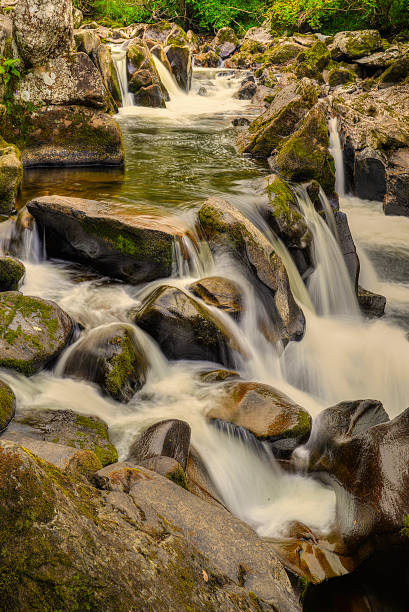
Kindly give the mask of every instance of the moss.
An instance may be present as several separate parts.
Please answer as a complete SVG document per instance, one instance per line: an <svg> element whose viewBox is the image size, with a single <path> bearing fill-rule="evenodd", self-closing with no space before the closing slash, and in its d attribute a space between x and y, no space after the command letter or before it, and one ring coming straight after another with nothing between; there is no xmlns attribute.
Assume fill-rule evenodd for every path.
<svg viewBox="0 0 409 612"><path fill-rule="evenodd" d="M166 476L167 478L176 484L189 491L186 475L182 467L180 466L174 471L173 471Z"/></svg>
<svg viewBox="0 0 409 612"><path fill-rule="evenodd" d="M405 57L401 59L396 61L387 68L382 74L379 78L379 84L398 83L404 81L409 75L409 57Z"/></svg>
<svg viewBox="0 0 409 612"><path fill-rule="evenodd" d="M345 47L348 55L351 59L357 59L369 54L378 49L382 48L382 40L378 31L360 31L358 32L351 32L347 34L347 39Z"/></svg>
<svg viewBox="0 0 409 612"><path fill-rule="evenodd" d="M298 65L296 69L297 76L302 77L316 78L322 81L322 71L327 66L331 59L331 57L327 46L324 42L318 41L311 47L307 50L300 53L297 57L297 61Z"/></svg>
<svg viewBox="0 0 409 612"><path fill-rule="evenodd" d="M401 536L409 538L409 514L404 517L403 527L401 531Z"/></svg>
<svg viewBox="0 0 409 612"><path fill-rule="evenodd" d="M304 440L308 438L311 430L311 426L312 422L311 417L307 412L303 410L299 410L297 418L297 424L292 427L288 430L280 434L280 438L299 438Z"/></svg>
<svg viewBox="0 0 409 612"><path fill-rule="evenodd" d="M105 378L105 387L111 396L116 399L120 399L122 396L122 389L128 378L134 366L134 352L132 342L128 335L125 335L116 339L120 352L109 360L110 369Z"/></svg>
<svg viewBox="0 0 409 612"><path fill-rule="evenodd" d="M25 274L25 269L24 264L17 260L10 257L0 258L0 291L10 291L17 290Z"/></svg>
<svg viewBox="0 0 409 612"><path fill-rule="evenodd" d="M300 46L290 42L284 42L277 45L260 56L259 56L254 60L260 63L267 65L280 65L288 62L291 60L296 58L300 51Z"/></svg>
<svg viewBox="0 0 409 612"><path fill-rule="evenodd" d="M14 414L15 410L15 403L16 399L14 394L10 387L1 381L0 382L0 432L5 429L8 424L12 418Z"/></svg>
<svg viewBox="0 0 409 612"><path fill-rule="evenodd" d="M274 212L274 216L282 219L285 223L290 225L298 222L303 219L302 215L294 209L291 205L295 206L295 201L293 193L290 187L282 180L277 176L275 176L269 180L266 190L269 200Z"/></svg>
<svg viewBox="0 0 409 612"><path fill-rule="evenodd" d="M331 87L335 87L339 85L344 85L349 83L353 83L356 81L356 77L355 73L351 70L340 67L333 67L329 72L328 83Z"/></svg>
<svg viewBox="0 0 409 612"><path fill-rule="evenodd" d="M107 426L102 422L93 418L81 415L77 415L75 424L85 430L84 446L95 453L103 466L109 465L118 461L118 452L110 440ZM86 437L87 431L91 431L95 439ZM78 440L73 441L73 446L77 447ZM79 436L81 436L81 432L79 432Z"/></svg>

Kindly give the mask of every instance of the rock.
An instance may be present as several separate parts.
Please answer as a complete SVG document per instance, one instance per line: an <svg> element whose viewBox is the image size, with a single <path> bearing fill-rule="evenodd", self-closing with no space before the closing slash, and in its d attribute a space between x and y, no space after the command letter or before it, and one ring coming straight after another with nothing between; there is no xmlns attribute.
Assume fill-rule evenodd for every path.
<svg viewBox="0 0 409 612"><path fill-rule="evenodd" d="M222 27L217 33L214 39L211 44L212 47L220 57L223 61L224 60L231 56L239 45L239 41L233 29L229 27Z"/></svg>
<svg viewBox="0 0 409 612"><path fill-rule="evenodd" d="M115 104L121 107L122 101L122 96L119 82L115 67L109 47L104 44L99 44L96 49L91 55L91 58L99 70L106 88L113 98Z"/></svg>
<svg viewBox="0 0 409 612"><path fill-rule="evenodd" d="M70 166L86 166L99 165L122 166L124 162L124 147L121 133L117 122L110 116L100 111L82 106L49 106L39 108L32 112L22 112L9 116L6 130L21 149L22 160L25 167Z"/></svg>
<svg viewBox="0 0 409 612"><path fill-rule="evenodd" d="M146 43L138 38L134 38L129 44L127 48L128 66L128 70L131 84L135 74L140 75L141 71L148 71L151 77L151 85L136 87L140 79L136 75L136 80L131 89L136 93L135 102L137 105L158 107L165 107L165 94L162 88L162 84L151 53Z"/></svg>
<svg viewBox="0 0 409 612"><path fill-rule="evenodd" d="M92 107L104 110L108 109L107 93L102 80L101 75L87 54L81 52L72 55L68 58L64 57L59 57L48 61L41 66L30 71L20 79L15 99L20 103L39 105L79 105Z"/></svg>
<svg viewBox="0 0 409 612"><path fill-rule="evenodd" d="M281 145L277 154L271 161L270 165L278 170L283 177L300 182L314 179L319 182L327 195L332 195L335 191L335 170L334 161L329 151L329 137L326 117L322 108L318 105L311 110L295 132Z"/></svg>
<svg viewBox="0 0 409 612"><path fill-rule="evenodd" d="M236 98L242 100L251 100L256 93L257 89L257 85L252 81L247 81L243 83L242 84L239 89L234 96Z"/></svg>
<svg viewBox="0 0 409 612"><path fill-rule="evenodd" d="M287 247L304 249L311 243L311 237L304 218L298 209L294 195L289 185L278 176L273 174L262 180L262 186L261 193L266 194L266 200L259 208L262 215L274 232L283 240Z"/></svg>
<svg viewBox="0 0 409 612"><path fill-rule="evenodd" d="M38 298L24 296L18 292L2 292L0 296L0 367L16 370L28 376L34 374L53 360L61 353L70 339L73 329L73 323L70 317L54 302Z"/></svg>
<svg viewBox="0 0 409 612"><path fill-rule="evenodd" d="M145 384L148 367L148 360L132 326L114 323L99 327L91 331L73 346L64 364L63 375L92 382L98 385L104 393L121 402L129 402L137 391Z"/></svg>
<svg viewBox="0 0 409 612"><path fill-rule="evenodd" d="M397 60L389 65L379 78L379 85L384 87L387 86L404 81L409 75L409 55L404 56L404 57Z"/></svg>
<svg viewBox="0 0 409 612"><path fill-rule="evenodd" d="M113 204L81 199L56 196L45 196L29 202L26 206L45 234L45 242L49 254L90 265L102 273L117 278L138 284L160 278L170 276L172 267L174 235L180 235L180 230L170 227L163 222L133 215L126 215Z"/></svg>
<svg viewBox="0 0 409 612"><path fill-rule="evenodd" d="M385 314L386 299L384 296L377 294L362 288L361 286L358 286L358 302L361 310L366 316L373 317L381 317Z"/></svg>
<svg viewBox="0 0 409 612"><path fill-rule="evenodd" d="M16 146L7 144L0 136L0 214L8 214L14 209L16 197L23 177L23 166L21 160L21 156L20 152Z"/></svg>
<svg viewBox="0 0 409 612"><path fill-rule="evenodd" d="M355 189L356 193L359 198L377 201L383 201L386 191L386 174L385 161L381 153L368 147L358 152L355 156L354 165L354 175Z"/></svg>
<svg viewBox="0 0 409 612"><path fill-rule="evenodd" d="M1 13L0 18L0 52L1 56L7 56L10 50L10 43L12 46L13 32L13 21L7 16Z"/></svg>
<svg viewBox="0 0 409 612"><path fill-rule="evenodd" d="M295 302L289 286L287 273L283 264L265 237L240 211L224 200L213 198L204 203L199 212L199 221L212 250L216 251L220 248L231 255L239 266L244 274L255 287L257 293L264 304L273 328L271 332L271 338L286 344L289 340L298 340L302 338L304 331L304 318L303 314ZM264 327L266 322L258 322Z"/></svg>
<svg viewBox="0 0 409 612"><path fill-rule="evenodd" d="M248 126L250 125L250 121L248 118L244 117L235 117L232 121L232 125L236 127L241 127Z"/></svg>
<svg viewBox="0 0 409 612"><path fill-rule="evenodd" d="M187 40L187 36L184 30L178 25L172 22L162 21L145 26L143 37L144 39L161 43L165 45L168 44L186 42Z"/></svg>
<svg viewBox="0 0 409 612"><path fill-rule="evenodd" d="M7 384L0 380L0 434L6 430L9 424L12 420L15 414L16 404L16 398L11 388Z"/></svg>
<svg viewBox="0 0 409 612"><path fill-rule="evenodd" d="M13 16L15 37L20 55L28 66L40 66L48 60L70 52L73 45L73 27L72 4L71 0L62 0L57 4L51 0L19 0L15 8Z"/></svg>
<svg viewBox="0 0 409 612"><path fill-rule="evenodd" d="M118 454L116 449L109 439L108 427L104 421L98 417L82 415L70 410L59 410L45 409L37 410L29 409L17 414L7 433L7 437L10 433L22 435L26 438L61 445L66 447L91 451L96 455L102 466L114 463L118 460ZM62 465L43 456L47 460L61 468Z"/></svg>
<svg viewBox="0 0 409 612"><path fill-rule="evenodd" d="M188 460L187 471L187 476L188 490L190 491L195 495L207 502L223 506L220 495L216 489L214 484L206 467L197 450L193 447L191 447Z"/></svg>
<svg viewBox="0 0 409 612"><path fill-rule="evenodd" d="M74 30L74 39L77 51L86 53L92 59L95 55L100 44L101 44L101 40L97 33L91 30L80 29L82 30Z"/></svg>
<svg viewBox="0 0 409 612"><path fill-rule="evenodd" d="M7 451L14 448L18 445L24 448L25 452L33 453L40 460L58 468L66 475L70 475L82 480L82 476L89 480L95 472L101 469L101 463L95 453L88 450L83 450L59 444L47 442L28 437L16 432L7 432L0 437L0 447L2 451Z"/></svg>
<svg viewBox="0 0 409 612"><path fill-rule="evenodd" d="M334 211L334 217L337 233L338 242L346 264L352 283L357 292L360 268L360 264L355 245L349 226L347 216L346 214L340 211Z"/></svg>
<svg viewBox="0 0 409 612"><path fill-rule="evenodd" d="M408 52L408 45L393 44L385 50L377 52L365 57L357 59L356 62L367 76L373 75L376 71L380 69L384 70L393 63L403 57Z"/></svg>
<svg viewBox="0 0 409 612"><path fill-rule="evenodd" d="M282 65L287 63L296 58L301 52L305 51L305 47L294 42L290 40L285 40L279 43L275 46L267 51L264 55L264 63L267 65Z"/></svg>
<svg viewBox="0 0 409 612"><path fill-rule="evenodd" d="M317 78L318 80L322 80L322 72L331 60L331 57L327 45L321 41L317 41L309 48L301 52L297 57L297 61L298 65L296 71L298 76L301 77Z"/></svg>
<svg viewBox="0 0 409 612"><path fill-rule="evenodd" d="M205 53L200 53L195 56L195 61L199 66L213 68L217 68L220 63L220 59L217 53L212 50L210 50Z"/></svg>
<svg viewBox="0 0 409 612"><path fill-rule="evenodd" d="M203 86L199 88L198 93L199 96L206 97L208 96L208 90L204 87Z"/></svg>
<svg viewBox="0 0 409 612"><path fill-rule="evenodd" d="M128 85L129 89L132 93L136 93L143 87L147 87L153 84L152 80L152 76L149 70L137 70L133 75Z"/></svg>
<svg viewBox="0 0 409 612"><path fill-rule="evenodd" d="M80 28L83 20L83 14L81 10L75 7L73 7L73 25L75 29L76 29Z"/></svg>
<svg viewBox="0 0 409 612"><path fill-rule="evenodd" d="M212 420L216 419L226 421L248 430L260 440L268 441L271 445L274 453L281 458L288 458L296 447L308 440L311 428L311 416L302 408L281 392L268 385L258 383L234 381L224 383L221 389L221 395L214 408L208 412L207 417Z"/></svg>
<svg viewBox="0 0 409 612"><path fill-rule="evenodd" d="M340 66L340 67L333 68L329 71L328 76L328 84L332 87L336 87L341 85L345 85L350 83L354 83L356 79L355 73L351 70L344 68Z"/></svg>
<svg viewBox="0 0 409 612"><path fill-rule="evenodd" d="M409 431L409 408L390 422L381 404L373 400L363 400L356 402L345 402L323 411L315 421L312 434L303 451L304 456L308 458L308 469L328 474L330 481L335 488L337 499L336 518L341 543L339 547L351 553L355 552L360 560L369 556L376 548L380 548L400 533L408 506L409 463L407 439Z"/></svg>
<svg viewBox="0 0 409 612"><path fill-rule="evenodd" d="M231 333L217 317L209 309L181 290L174 287L163 285L152 292L136 315L135 321L137 325L154 338L167 358L172 360L179 359L199 360L216 362L228 367L235 367L234 351L240 351L240 347Z"/></svg>
<svg viewBox="0 0 409 612"><path fill-rule="evenodd" d="M389 165L387 173L387 186L384 201L384 211L386 215L392 215L409 216L409 148L402 148L392 153L389 159Z"/></svg>
<svg viewBox="0 0 409 612"><path fill-rule="evenodd" d="M25 267L23 263L18 260L11 257L0 257L0 292L7 291L17 291L19 288L25 275Z"/></svg>
<svg viewBox="0 0 409 612"><path fill-rule="evenodd" d="M240 319L243 309L243 305L242 290L239 284L229 279L221 277L207 277L190 285L188 288L194 295L200 298L207 304L215 307L231 315L236 320Z"/></svg>
<svg viewBox="0 0 409 612"><path fill-rule="evenodd" d="M187 482L187 478L184 470L178 461L168 456L161 455L159 456L155 456L144 460L138 461L138 465L147 469L155 472L167 478L176 484L183 487L184 489L189 490Z"/></svg>
<svg viewBox="0 0 409 612"><path fill-rule="evenodd" d="M298 82L289 84L277 90L274 99L267 110L250 124L248 131L239 136L238 143L240 152L262 157L269 157L284 139L291 134L300 120L316 102L318 98L316 88L309 79L303 79Z"/></svg>
<svg viewBox="0 0 409 612"><path fill-rule="evenodd" d="M268 29L263 27L251 27L246 33L243 40L248 40L258 42L266 45L270 45L274 40Z"/></svg>
<svg viewBox="0 0 409 612"><path fill-rule="evenodd" d="M238 372L231 370L219 369L214 370L210 370L200 373L200 378L204 383L223 382L229 379L241 378Z"/></svg>
<svg viewBox="0 0 409 612"><path fill-rule="evenodd" d="M189 46L185 45L181 46L173 44L166 47L165 50L166 56L170 64L172 73L181 89L186 92L189 92L191 86L192 74L191 52Z"/></svg>
<svg viewBox="0 0 409 612"><path fill-rule="evenodd" d="M354 31L338 32L334 37L332 42L329 46L329 50L333 59L338 60L353 61L370 55L374 52L383 48L381 36L377 30L363 30L361 31Z"/></svg>
<svg viewBox="0 0 409 612"><path fill-rule="evenodd" d="M146 87L142 87L137 90L135 94L134 99L136 105L157 108L163 108L165 105L164 95L160 86L156 84L153 84Z"/></svg>
<svg viewBox="0 0 409 612"><path fill-rule="evenodd" d="M175 460L186 470L189 453L191 433L190 426L184 421L173 419L157 422L144 431L131 446L129 453L129 460L138 462L160 456L169 457Z"/></svg>

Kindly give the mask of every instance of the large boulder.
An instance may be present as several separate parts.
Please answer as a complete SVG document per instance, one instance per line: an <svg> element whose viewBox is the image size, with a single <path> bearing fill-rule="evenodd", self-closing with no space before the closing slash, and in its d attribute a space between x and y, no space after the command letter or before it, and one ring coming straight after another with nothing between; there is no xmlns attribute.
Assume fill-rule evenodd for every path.
<svg viewBox="0 0 409 612"><path fill-rule="evenodd" d="M15 440L17 435L21 435L30 441L39 440L49 443L51 446L44 446L44 450L53 450L51 444L72 448L92 451L103 466L115 463L118 459L118 452L110 440L106 423L97 417L78 414L70 410L59 410L45 409L37 410L29 409L17 414L4 437ZM62 467L49 457L42 456L44 459ZM55 456L58 457L58 448L55 448Z"/></svg>
<svg viewBox="0 0 409 612"><path fill-rule="evenodd" d="M392 153L388 161L388 168L386 177L387 185L384 201L384 211L386 215L392 215L409 216L409 148L402 148Z"/></svg>
<svg viewBox="0 0 409 612"><path fill-rule="evenodd" d="M16 404L16 398L13 391L7 384L0 380L0 433L4 432L13 418L15 414Z"/></svg>
<svg viewBox="0 0 409 612"><path fill-rule="evenodd" d="M186 470L189 455L191 432L190 426L186 422L174 419L157 422L145 430L132 444L129 453L129 460L139 464L142 461L156 457L162 456L174 459Z"/></svg>
<svg viewBox="0 0 409 612"><path fill-rule="evenodd" d="M234 352L241 350L238 342L221 320L217 318L213 312L180 289L166 285L158 288L152 292L136 314L135 321L139 327L152 336L168 359L182 359L211 361L233 368L235 364Z"/></svg>
<svg viewBox="0 0 409 612"><path fill-rule="evenodd" d="M116 121L107 114L101 111L83 106L48 106L40 107L32 112L25 106L17 105L8 117L3 131L10 135L10 139L20 147L24 167L69 166L88 166L99 165L122 166L124 162L124 148L121 131Z"/></svg>
<svg viewBox="0 0 409 612"><path fill-rule="evenodd" d="M132 39L127 48L128 67L129 79L129 89L136 95L135 100L136 105L158 107L164 107L167 94L162 85L159 74L156 68L153 57L146 43L139 38ZM145 84L141 79L141 74L148 72L150 75L150 81Z"/></svg>
<svg viewBox="0 0 409 612"><path fill-rule="evenodd" d="M116 70L109 47L105 44L99 44L94 52L92 53L91 58L99 70L101 74L104 84L108 91L111 95L115 103L119 106L122 104L122 96L119 82Z"/></svg>
<svg viewBox="0 0 409 612"><path fill-rule="evenodd" d="M189 92L191 86L192 74L191 52L189 46L185 45L182 46L173 44L165 47L165 53L171 67L172 74L174 75L176 81L181 89L186 92Z"/></svg>
<svg viewBox="0 0 409 612"><path fill-rule="evenodd" d="M204 278L191 284L188 288L194 295L200 298L207 304L215 307L229 314L235 319L240 319L243 311L243 293L239 284L232 280L222 277L213 276Z"/></svg>
<svg viewBox="0 0 409 612"><path fill-rule="evenodd" d="M40 66L50 60L71 51L73 44L73 27L72 0L62 0L57 3L52 0L19 0L15 8L13 17L14 23L15 37L20 54L27 66Z"/></svg>
<svg viewBox="0 0 409 612"><path fill-rule="evenodd" d="M317 101L318 95L316 86L308 79L303 79L298 82L292 82L282 87L277 87L274 91L274 99L267 110L250 124L249 128L239 136L238 145L241 153L249 153L254 156L269 157L278 147L293 131L299 122Z"/></svg>
<svg viewBox="0 0 409 612"><path fill-rule="evenodd" d="M250 382L233 381L224 383L220 389L221 393L217 399L216 404L207 414L208 419L226 421L245 428L259 439L270 443L274 453L281 458L288 458L296 447L304 443L309 438L311 427L311 416L301 407L284 394L268 385Z"/></svg>
<svg viewBox="0 0 409 612"><path fill-rule="evenodd" d="M16 146L7 144L0 136L0 214L5 214L9 213L14 209L16 197L23 177L23 166L21 160L21 155L19 150Z"/></svg>
<svg viewBox="0 0 409 612"><path fill-rule="evenodd" d="M122 214L121 210L112 204L81 199L56 196L45 196L32 200L26 206L44 232L46 246L49 254L88 264L104 274L130 282L139 283L170 276L172 268L174 236L180 235L180 230L171 227L159 220L154 221L140 216Z"/></svg>
<svg viewBox="0 0 409 612"><path fill-rule="evenodd" d="M25 267L23 263L16 259L4 256L5 257L0 257L0 292L5 291L16 291L19 289L25 275Z"/></svg>
<svg viewBox="0 0 409 612"><path fill-rule="evenodd" d="M54 302L38 298L24 296L18 292L5 292L0 294L0 367L16 370L28 376L35 373L57 357L65 347L70 339L73 329L72 319Z"/></svg>
<svg viewBox="0 0 409 612"><path fill-rule="evenodd" d="M273 341L286 343L290 340L298 340L302 338L304 331L304 317L302 312L295 301L290 288L286 270L281 260L263 234L237 209L228 202L218 198L213 198L204 203L199 212L200 223L212 250L216 252L221 249L231 255L240 267L243 273L255 287L257 294L262 301L268 314L271 330L270 336ZM259 321L260 326L265 329L267 322Z"/></svg>
<svg viewBox="0 0 409 612"><path fill-rule="evenodd" d="M329 135L326 116L320 105L316 105L308 114L294 133L282 143L277 154L270 161L270 165L284 177L297 182L302 182L314 179L319 182L327 195L333 195L335 191L335 170L334 161L329 151Z"/></svg>
<svg viewBox="0 0 409 612"><path fill-rule="evenodd" d="M382 39L378 30L362 30L360 31L350 31L338 32L329 46L332 58L338 60L353 61L369 55L383 48Z"/></svg>
<svg viewBox="0 0 409 612"><path fill-rule="evenodd" d="M17 92L15 97L18 102L35 105L43 104L48 105L82 105L107 110L108 106L107 93L101 75L89 57L84 53L80 52L67 57L60 57L48 60L43 65L28 72L20 79Z"/></svg>
<svg viewBox="0 0 409 612"><path fill-rule="evenodd" d="M222 27L217 33L214 39L211 44L212 47L220 57L223 61L227 58L232 55L239 45L239 40L233 29L229 27Z"/></svg>
<svg viewBox="0 0 409 612"><path fill-rule="evenodd" d="M148 367L148 360L143 348L138 340L134 329L128 325L115 323L95 328L73 346L64 363L63 375L89 381L98 385L104 393L119 401L126 402L130 401L135 393L145 384Z"/></svg>

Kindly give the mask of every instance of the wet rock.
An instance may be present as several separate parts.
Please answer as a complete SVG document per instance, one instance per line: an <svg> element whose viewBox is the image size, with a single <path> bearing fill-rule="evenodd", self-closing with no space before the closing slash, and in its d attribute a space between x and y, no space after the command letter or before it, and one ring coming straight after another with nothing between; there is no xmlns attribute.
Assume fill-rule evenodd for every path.
<svg viewBox="0 0 409 612"><path fill-rule="evenodd" d="M243 83L242 84L239 89L234 96L236 98L242 100L251 100L256 93L257 89L257 86L254 81L247 81Z"/></svg>
<svg viewBox="0 0 409 612"><path fill-rule="evenodd" d="M277 175L271 175L262 180L262 191L266 196L266 201L259 207L262 215L273 230L284 242L288 248L299 248L303 249L309 245L311 241L311 237L304 218L301 214L297 206L295 198L290 186Z"/></svg>
<svg viewBox="0 0 409 612"><path fill-rule="evenodd" d="M363 30L361 31L352 31L338 32L329 46L332 58L336 60L341 60L352 61L370 55L374 52L382 49L382 40L378 30Z"/></svg>
<svg viewBox="0 0 409 612"><path fill-rule="evenodd" d="M192 492L195 495L207 502L224 506L223 505L220 495L216 489L212 479L198 451L193 447L191 447L188 460L187 469L187 474L188 490Z"/></svg>
<svg viewBox="0 0 409 612"><path fill-rule="evenodd" d="M302 408L281 392L267 385L257 383L232 381L224 384L221 388L221 395L215 406L206 416L212 420L217 419L235 424L239 427L244 427L259 439L267 441L271 444L274 453L281 458L288 458L294 449L308 439L311 428L311 416Z"/></svg>
<svg viewBox="0 0 409 612"><path fill-rule="evenodd" d="M25 267L23 263L18 260L11 257L0 257L0 291L17 291L19 288L25 275Z"/></svg>
<svg viewBox="0 0 409 612"><path fill-rule="evenodd" d="M247 126L250 124L250 120L248 118L244 117L237 117L232 120L232 125L236 127L242 127Z"/></svg>
<svg viewBox="0 0 409 612"><path fill-rule="evenodd" d="M354 172L356 193L359 198L377 201L383 201L386 191L386 170L384 157L378 151L366 148L355 155L355 165Z"/></svg>
<svg viewBox="0 0 409 612"><path fill-rule="evenodd" d="M13 17L15 36L20 54L27 66L40 66L50 59L69 53L73 45L73 27L72 4L71 0L62 0L57 4L52 0L19 0L15 8Z"/></svg>
<svg viewBox="0 0 409 612"><path fill-rule="evenodd" d="M272 338L285 344L290 340L302 339L304 331L304 318L303 314L295 302L289 286L288 277L284 265L262 233L237 209L226 201L217 198L213 198L204 203L199 212L199 220L212 250L216 252L220 249L224 252L229 252L250 282L254 284L258 294L265 305L269 320L273 325Z"/></svg>
<svg viewBox="0 0 409 612"><path fill-rule="evenodd" d="M341 252L343 255L353 286L357 292L360 268L360 264L355 245L349 226L347 215L340 211L334 211L334 218L337 231L337 237Z"/></svg>
<svg viewBox="0 0 409 612"><path fill-rule="evenodd" d="M21 160L21 156L20 152L16 146L7 144L0 136L0 214L5 214L9 213L14 209L16 197L23 177L23 166Z"/></svg>
<svg viewBox="0 0 409 612"><path fill-rule="evenodd" d="M9 424L12 420L15 414L16 404L16 398L13 391L7 384L0 380L0 434L6 430Z"/></svg>
<svg viewBox="0 0 409 612"><path fill-rule="evenodd" d="M384 202L384 211L386 215L390 215L409 216L409 148L404 148L396 151L390 156L387 174L387 187Z"/></svg>
<svg viewBox="0 0 409 612"><path fill-rule="evenodd" d="M149 70L137 70L133 75L129 83L129 89L132 93L136 93L143 87L147 87L153 84L152 80L152 76Z"/></svg>
<svg viewBox="0 0 409 612"><path fill-rule="evenodd" d="M114 205L88 200L55 196L45 196L29 202L27 207L45 234L45 241L48 254L88 264L104 274L134 283L139 283L170 276L172 265L174 235L179 235L180 231L156 220L154 222L141 216L125 215Z"/></svg>
<svg viewBox="0 0 409 612"><path fill-rule="evenodd" d="M358 286L358 302L361 310L366 316L373 317L381 317L385 314L386 300L384 296L377 294Z"/></svg>
<svg viewBox="0 0 409 612"><path fill-rule="evenodd" d="M83 166L104 165L121 166L124 162L124 147L120 129L116 121L108 115L100 111L82 106L49 106L38 108L35 112L25 114L21 121L15 116L9 116L5 129L9 130L16 142L22 142L21 154L24 167L71 166Z"/></svg>
<svg viewBox="0 0 409 612"><path fill-rule="evenodd" d="M218 382L223 382L229 379L240 378L239 373L232 370L218 369L214 370L205 371L200 374L200 378L203 382L207 383Z"/></svg>
<svg viewBox="0 0 409 612"><path fill-rule="evenodd" d="M187 482L187 478L185 472L179 462L175 459L167 456L162 455L148 458L148 459L138 461L138 465L147 469L155 472L167 478L176 484L187 490L189 490Z"/></svg>
<svg viewBox="0 0 409 612"><path fill-rule="evenodd" d="M152 54L145 42L139 38L134 38L129 44L127 48L128 66L128 70L130 78L130 84L135 74L136 76L136 81L133 87L136 93L136 97L135 101L137 105L159 107L165 107L165 95L162 89L162 84L154 62ZM138 82L138 76L142 71L148 71L151 77L151 85L137 87L135 86Z"/></svg>
<svg viewBox="0 0 409 612"><path fill-rule="evenodd" d="M134 99L136 105L149 107L158 108L164 107L165 103L163 94L162 90L160 86L156 84L153 84L146 87L141 87L137 90L135 94Z"/></svg>
<svg viewBox="0 0 409 612"><path fill-rule="evenodd" d="M70 317L54 302L32 297L24 296L18 292L2 292L0 296L0 367L13 369L29 376L35 373L52 361L61 353L70 339L73 329L73 323Z"/></svg>
<svg viewBox="0 0 409 612"><path fill-rule="evenodd" d="M115 463L118 459L118 454L116 449L109 439L108 427L104 421L98 417L82 415L70 410L60 410L44 409L40 410L28 409L18 413L7 433L20 434L27 438L60 445L67 447L91 451L96 455L103 466ZM62 467L59 463L57 467Z"/></svg>
<svg viewBox="0 0 409 612"><path fill-rule="evenodd" d="M188 288L192 293L203 300L207 304L216 307L232 316L236 320L240 318L243 310L243 305L242 290L239 284L229 279L221 277L207 277L190 285Z"/></svg>
<svg viewBox="0 0 409 612"><path fill-rule="evenodd" d="M205 86L204 88L203 86L199 88L198 93L199 96L206 97L208 96L208 91Z"/></svg>
<svg viewBox="0 0 409 612"><path fill-rule="evenodd" d="M154 338L168 359L185 359L210 361L223 364L227 367L234 367L234 351L241 349L224 324L206 307L179 289L166 285L160 287L152 292L136 315L135 323Z"/></svg>
<svg viewBox="0 0 409 612"><path fill-rule="evenodd" d="M335 191L335 170L333 158L329 152L329 136L326 117L322 108L318 104L308 114L297 129L280 147L277 154L269 161L271 166L277 169L284 178L300 182L314 179L319 182L327 195L332 195Z"/></svg>
<svg viewBox="0 0 409 612"><path fill-rule="evenodd" d="M186 470L189 453L191 433L190 426L184 421L173 419L157 422L145 430L131 446L129 453L129 460L138 462L160 456L169 457L175 460Z"/></svg>
<svg viewBox="0 0 409 612"><path fill-rule="evenodd" d="M111 95L115 103L119 106L122 104L122 96L119 82L117 74L110 50L108 46L104 44L99 44L96 49L91 55L92 60L100 71L105 87Z"/></svg>
<svg viewBox="0 0 409 612"><path fill-rule="evenodd" d="M165 47L165 53L171 67L171 71L181 89L186 92L189 92L191 86L192 74L192 67L190 46L185 45L181 46L179 45L173 44Z"/></svg>
<svg viewBox="0 0 409 612"><path fill-rule="evenodd" d="M36 105L79 105L92 107L104 110L108 109L107 93L102 80L101 75L89 57L84 53L75 53L68 58L60 57L49 60L40 67L30 71L20 79L15 99L20 103Z"/></svg>
<svg viewBox="0 0 409 612"><path fill-rule="evenodd" d="M92 382L98 385L104 393L121 402L129 402L137 391L145 384L148 367L148 361L143 348L137 338L134 329L130 326L122 324L111 324L93 330L77 342L70 352L64 364L64 375Z"/></svg>
<svg viewBox="0 0 409 612"><path fill-rule="evenodd" d="M360 560L369 556L376 548L384 546L400 533L408 506L409 463L407 439L409 432L409 408L390 422L381 404L373 400L364 400L355 402L344 402L322 412L314 423L313 431L309 441L304 448L308 455L308 470L327 474L336 492L337 500L336 517L340 540L339 548L351 553L355 552Z"/></svg>
<svg viewBox="0 0 409 612"><path fill-rule="evenodd" d="M238 142L240 153L249 153L255 156L268 157L293 131L300 120L318 99L316 88L309 79L303 79L296 83L291 83L276 91L274 99L267 110L250 124L249 129L239 137Z"/></svg>

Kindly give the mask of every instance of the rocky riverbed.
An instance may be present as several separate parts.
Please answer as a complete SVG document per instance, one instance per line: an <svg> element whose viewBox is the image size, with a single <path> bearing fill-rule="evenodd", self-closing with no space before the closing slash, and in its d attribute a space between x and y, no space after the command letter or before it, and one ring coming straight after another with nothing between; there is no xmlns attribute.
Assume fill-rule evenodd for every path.
<svg viewBox="0 0 409 612"><path fill-rule="evenodd" d="M70 1L20 0L0 13L0 55L18 70L0 83L0 213L0 443L0 610L254 610L407 609L405 570L408 545L409 327L409 207L407 110L409 46L405 40L383 40L378 31L341 32L330 38L314 32L277 38L267 26L250 29L241 40L227 27L208 40L167 21L115 29L86 22ZM397 567L391 596L379 593L379 582Z"/></svg>

